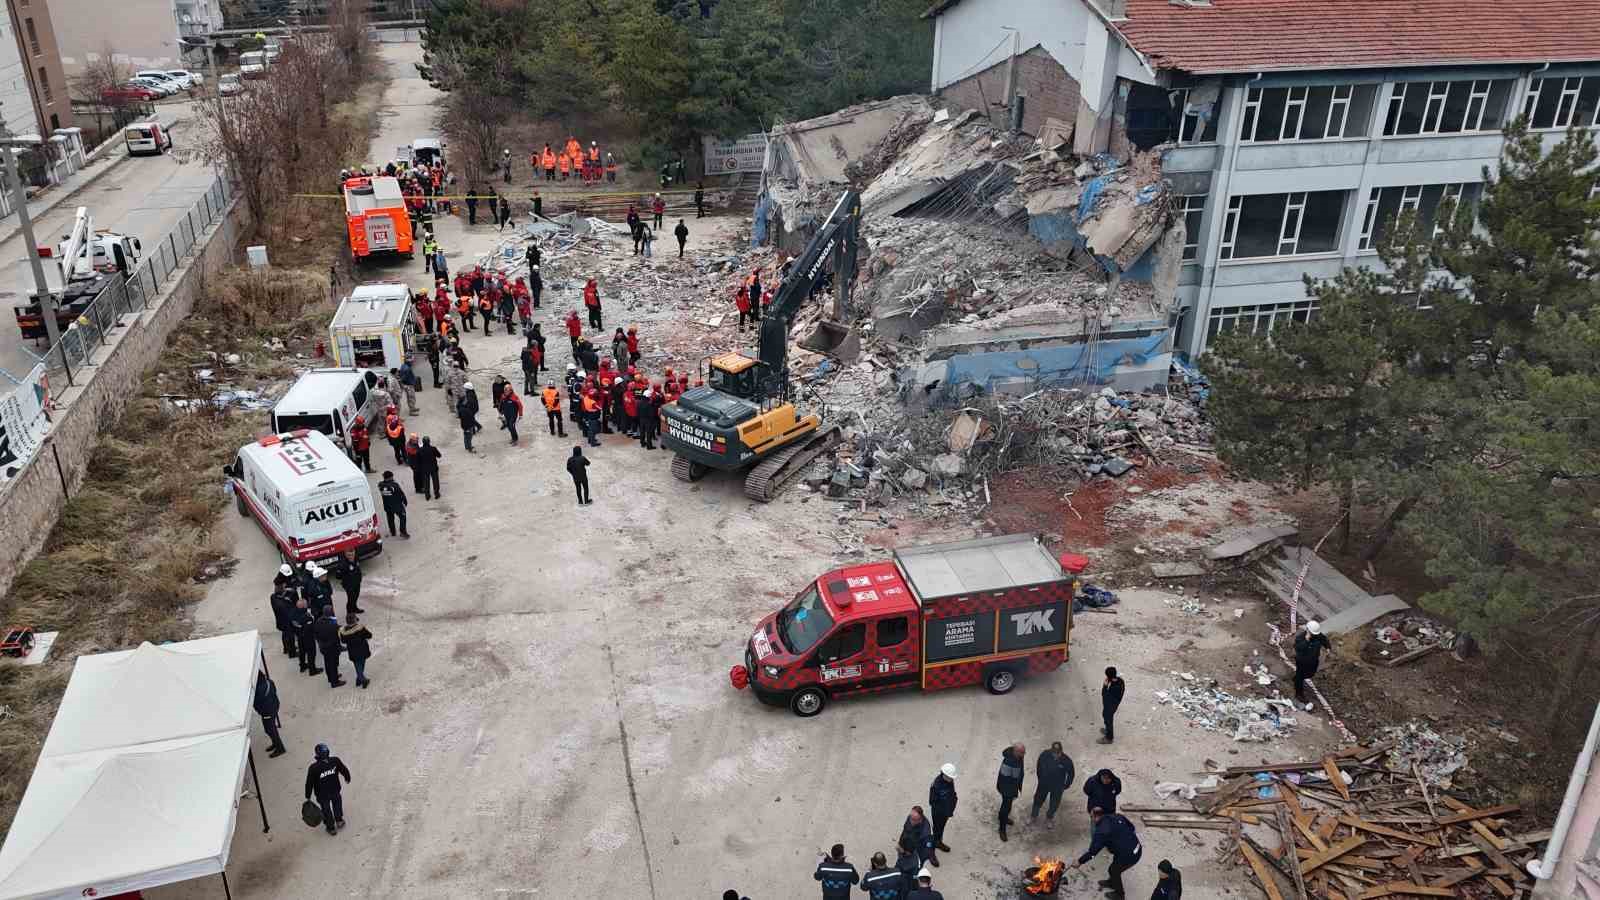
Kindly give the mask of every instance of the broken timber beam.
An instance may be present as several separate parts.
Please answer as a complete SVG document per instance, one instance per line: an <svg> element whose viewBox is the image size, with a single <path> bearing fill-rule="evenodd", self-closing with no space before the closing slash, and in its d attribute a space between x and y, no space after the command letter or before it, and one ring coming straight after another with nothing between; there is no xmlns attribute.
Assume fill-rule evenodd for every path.
<svg viewBox="0 0 1600 900"><path fill-rule="evenodd" d="M1251 846L1249 842L1241 842L1238 846L1262 887L1270 900L1284 900L1281 892L1267 865Z"/></svg>
<svg viewBox="0 0 1600 900"><path fill-rule="evenodd" d="M1508 804L1484 809L1476 809L1437 819L1436 823L1441 826L1470 822L1478 819L1496 817L1520 811L1520 806L1516 804Z"/></svg>
<svg viewBox="0 0 1600 900"><path fill-rule="evenodd" d="M1433 838L1405 832L1371 823L1350 815L1340 815L1338 821L1352 828L1412 843L1418 843L1436 847L1440 846L1440 842Z"/></svg>
<svg viewBox="0 0 1600 900"><path fill-rule="evenodd" d="M1309 874L1319 868L1353 851L1366 843L1366 838L1356 835L1304 861L1301 866L1302 875Z"/></svg>
<svg viewBox="0 0 1600 900"><path fill-rule="evenodd" d="M1359 895L1359 900L1371 900L1397 894L1408 895L1455 897L1455 892L1447 888L1439 888L1407 882L1392 882L1387 884L1379 885L1368 890Z"/></svg>

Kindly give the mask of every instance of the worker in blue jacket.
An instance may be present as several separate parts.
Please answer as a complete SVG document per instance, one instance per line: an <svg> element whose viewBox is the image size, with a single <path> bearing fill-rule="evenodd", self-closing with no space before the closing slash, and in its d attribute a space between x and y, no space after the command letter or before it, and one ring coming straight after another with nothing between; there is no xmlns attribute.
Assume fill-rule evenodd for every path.
<svg viewBox="0 0 1600 900"><path fill-rule="evenodd" d="M1091 845L1071 867L1076 869L1087 863L1103 849L1109 851L1112 858L1107 878L1098 882L1100 886L1107 889L1107 896L1115 900L1121 900L1124 896L1122 873L1139 862L1142 855L1142 848L1133 825L1126 817L1096 808L1091 813L1093 824Z"/></svg>

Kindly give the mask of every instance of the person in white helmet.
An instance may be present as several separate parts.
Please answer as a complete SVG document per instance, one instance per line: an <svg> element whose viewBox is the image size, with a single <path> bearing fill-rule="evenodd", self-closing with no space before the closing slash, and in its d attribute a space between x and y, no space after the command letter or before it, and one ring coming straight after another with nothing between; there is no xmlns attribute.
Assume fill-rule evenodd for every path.
<svg viewBox="0 0 1600 900"><path fill-rule="evenodd" d="M928 801L932 824L932 836L936 850L950 852L950 848L945 842L944 834L948 820L953 817L958 801L955 781L957 773L956 765L948 762L941 766L939 773L930 785Z"/></svg>
<svg viewBox="0 0 1600 900"><path fill-rule="evenodd" d="M1322 632L1320 623L1315 620L1308 620L1305 624L1304 629L1296 636L1294 645L1295 653L1295 693L1298 701L1305 704L1308 711L1313 706L1305 699L1305 682L1315 676L1320 666L1320 656L1323 651L1331 651L1331 646L1326 636Z"/></svg>

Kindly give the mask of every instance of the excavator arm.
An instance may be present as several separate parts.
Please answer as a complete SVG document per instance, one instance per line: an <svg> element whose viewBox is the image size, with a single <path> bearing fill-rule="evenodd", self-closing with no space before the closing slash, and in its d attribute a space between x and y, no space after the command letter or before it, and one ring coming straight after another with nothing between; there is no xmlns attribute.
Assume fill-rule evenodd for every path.
<svg viewBox="0 0 1600 900"><path fill-rule="evenodd" d="M760 382L757 401L768 398L785 398L788 390L787 352L789 332L794 319L806 300L812 296L813 288L831 269L836 311L846 306L856 273L861 205L859 193L847 189L799 257L789 275L782 283L769 309L764 312L759 339Z"/></svg>

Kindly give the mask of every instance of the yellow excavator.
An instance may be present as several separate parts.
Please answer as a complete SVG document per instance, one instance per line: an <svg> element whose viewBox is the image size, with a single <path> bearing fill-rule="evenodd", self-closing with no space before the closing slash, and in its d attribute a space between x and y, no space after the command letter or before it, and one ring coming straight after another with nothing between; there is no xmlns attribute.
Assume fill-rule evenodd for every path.
<svg viewBox="0 0 1600 900"><path fill-rule="evenodd" d="M707 385L690 390L662 410L665 423L664 446L675 453L671 471L680 481L695 482L711 470L745 470L745 494L761 502L770 501L817 457L838 445L841 435L837 426L825 424L816 413L800 414L789 397L788 338L793 319L806 300L831 276L836 310L845 306L856 273L861 205L857 192L846 191L783 281L760 325L757 359L735 351L705 359Z"/></svg>

